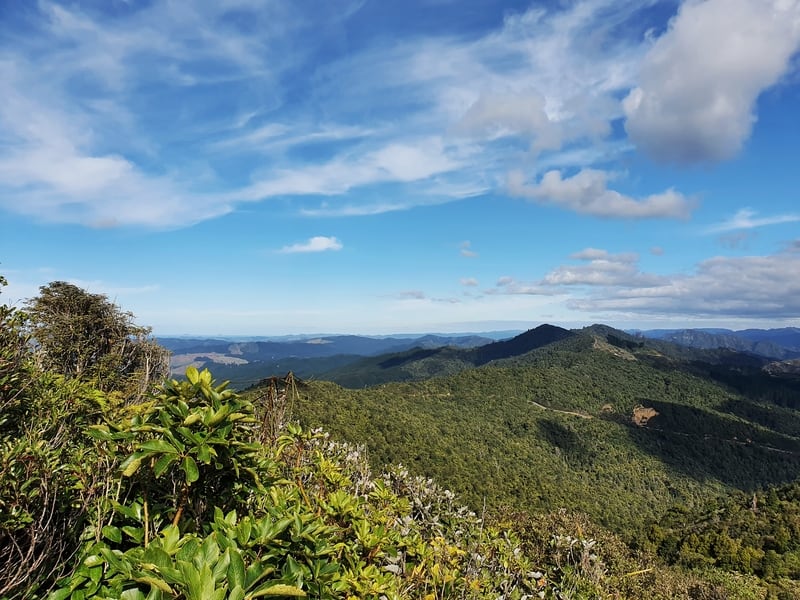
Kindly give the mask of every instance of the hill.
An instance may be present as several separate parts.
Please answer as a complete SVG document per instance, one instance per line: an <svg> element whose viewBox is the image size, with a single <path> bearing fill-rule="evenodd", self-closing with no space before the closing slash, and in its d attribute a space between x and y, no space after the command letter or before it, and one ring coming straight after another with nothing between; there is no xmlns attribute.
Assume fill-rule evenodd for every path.
<svg viewBox="0 0 800 600"><path fill-rule="evenodd" d="M449 336L428 334L414 337L372 337L351 335L317 336L283 339L259 339L237 340L206 338L163 338L158 341L171 352L171 369L173 374L178 374L190 366L197 368L212 368L219 378L230 380L235 389L242 389L274 374L292 371L303 377L314 377L331 370L357 361L364 357L407 351L412 348L429 349L444 347L470 348L491 343L493 338L472 334Z"/></svg>
<svg viewBox="0 0 800 600"><path fill-rule="evenodd" d="M436 348L416 348L403 352L362 359L347 365L321 373L319 378L335 382L346 387L356 388L394 381L409 381L449 375L497 360L505 359L525 354L537 348L568 338L574 334L567 329L545 324L506 340L502 340L471 348L456 348L451 346Z"/></svg>
<svg viewBox="0 0 800 600"><path fill-rule="evenodd" d="M452 375L425 380L386 384L355 390L320 381L306 382L293 409L295 416L310 426L322 426L346 440L367 445L373 464L404 463L415 472L431 476L460 492L473 507L506 505L543 510L577 508L629 538L676 503L694 506L736 490L750 491L763 486L793 482L800 466L800 419L791 407L800 401L800 384L765 375L758 360L729 353L691 350L663 342L652 342L607 327L596 326L579 331L555 334L562 339L477 367L452 362L465 368ZM468 354L444 349L435 354L462 358ZM544 339L531 333L530 340Z"/></svg>
<svg viewBox="0 0 800 600"><path fill-rule="evenodd" d="M800 328L780 328L778 329L751 329L736 331L724 329L689 329L667 330L652 330L640 332L643 336L667 341L690 347L706 349L722 348L736 351L749 353L766 358L784 360L800 357Z"/></svg>

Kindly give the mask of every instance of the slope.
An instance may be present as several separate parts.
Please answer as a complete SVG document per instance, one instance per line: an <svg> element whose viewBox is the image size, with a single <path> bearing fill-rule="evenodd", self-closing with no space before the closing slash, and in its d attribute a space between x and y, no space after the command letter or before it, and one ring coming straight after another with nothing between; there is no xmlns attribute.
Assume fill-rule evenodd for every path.
<svg viewBox="0 0 800 600"><path fill-rule="evenodd" d="M519 508L551 510L562 506L580 509L618 532L628 534L659 517L671 505L678 502L692 506L735 489L746 490L795 480L800 464L800 417L791 410L761 401L722 382L720 373L704 373L697 363L666 355L641 340L609 328L590 328L526 353L441 378L348 390L327 382L311 382L303 386L294 408L296 418L312 426L320 425L347 440L366 444L374 464L402 463L459 491L473 506L510 504ZM651 418L635 425L632 418L638 406ZM791 388L780 393L800 395Z"/></svg>
<svg viewBox="0 0 800 600"><path fill-rule="evenodd" d="M567 329L545 324L508 339L470 348L456 348L451 346L436 348L416 348L402 352L363 359L344 366L319 374L320 378L335 382L346 387L356 388L396 381L410 381L455 374L465 369L483 365L492 361L504 359L525 354L533 350L575 335Z"/></svg>

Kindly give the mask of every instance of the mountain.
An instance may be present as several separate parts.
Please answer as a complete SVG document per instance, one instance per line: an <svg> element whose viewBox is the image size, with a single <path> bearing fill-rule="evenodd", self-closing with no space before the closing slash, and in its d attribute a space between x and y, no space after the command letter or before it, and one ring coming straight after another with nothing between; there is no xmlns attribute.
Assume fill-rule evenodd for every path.
<svg viewBox="0 0 800 600"><path fill-rule="evenodd" d="M658 340L650 340L600 325L571 332L547 326L518 336L484 357L499 356L480 366L466 364L480 355L477 350L423 350L375 358L373 365L422 365L432 357L458 367L458 372L443 376L350 390L326 381L305 381L292 405L293 416L309 426L322 426L338 438L365 445L374 464L401 463L416 473L434 477L466 498L473 508L511 506L527 510L554 510L563 507L580 510L624 536L632 538L674 505L698 506L737 490L748 491L795 481L800 464L800 381L769 376L759 358L727 351L690 349Z"/></svg>
<svg viewBox="0 0 800 600"><path fill-rule="evenodd" d="M180 374L188 366L212 368L219 378L229 380L235 388L242 389L272 375L293 371L302 377L314 377L323 372L355 362L363 357L406 351L412 348L429 349L442 347L469 348L491 343L494 339L474 334L450 336L429 334L415 337L372 337L349 335L335 335L284 339L248 340L231 340L211 338L160 338L158 342L172 352L171 365L173 373Z"/></svg>
<svg viewBox="0 0 800 600"><path fill-rule="evenodd" d="M346 387L356 388L393 381L407 381L449 375L494 361L524 354L538 348L574 335L571 331L555 326L544 324L507 340L499 341L472 348L458 348L450 346L434 348L416 348L407 351L362 359L347 365L319 374L320 378L335 382Z"/></svg>
<svg viewBox="0 0 800 600"><path fill-rule="evenodd" d="M705 349L722 348L749 353L768 358L782 360L800 357L800 328L782 328L780 329L750 329L738 331L722 329L696 329L652 330L640 332L643 336L672 342L686 346Z"/></svg>

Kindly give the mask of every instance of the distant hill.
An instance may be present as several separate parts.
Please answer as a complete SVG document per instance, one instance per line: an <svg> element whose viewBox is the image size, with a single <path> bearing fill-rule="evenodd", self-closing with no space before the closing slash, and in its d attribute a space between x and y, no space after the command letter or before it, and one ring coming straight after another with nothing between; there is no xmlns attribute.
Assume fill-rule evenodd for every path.
<svg viewBox="0 0 800 600"><path fill-rule="evenodd" d="M767 358L783 360L800 357L800 328L781 328L779 329L750 329L737 331L722 329L688 329L666 330L650 330L640 332L643 336L672 342L686 346L705 349L723 348L737 351L750 353Z"/></svg>
<svg viewBox="0 0 800 600"><path fill-rule="evenodd" d="M472 348L456 348L451 346L435 348L417 348L402 352L362 359L347 365L319 374L319 378L335 382L346 387L358 388L393 381L407 381L454 374L463 370L486 364L490 362L524 354L538 348L574 335L572 331L546 324L518 335L508 340L494 342Z"/></svg>
<svg viewBox="0 0 800 600"><path fill-rule="evenodd" d="M442 347L469 348L492 343L492 338L469 334L461 336L445 336L429 334L415 337L371 337L351 335L322 336L281 340L242 340L175 338L160 338L158 342L172 352L172 371L180 374L189 364L199 368L207 367L212 369L218 378L230 380L235 388L244 388L272 375L294 371L299 376L308 378L359 360L363 357L406 351L412 348L433 349Z"/></svg>

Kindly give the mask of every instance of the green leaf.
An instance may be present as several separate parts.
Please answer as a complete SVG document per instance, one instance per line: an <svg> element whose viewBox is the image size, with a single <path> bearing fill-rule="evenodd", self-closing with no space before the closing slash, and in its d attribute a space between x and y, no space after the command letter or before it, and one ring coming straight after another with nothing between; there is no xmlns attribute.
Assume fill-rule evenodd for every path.
<svg viewBox="0 0 800 600"><path fill-rule="evenodd" d="M279 596L302 597L306 597L306 593L301 589L290 585L282 584L275 584L265 588L263 588L249 595L248 598L255 598L265 596Z"/></svg>
<svg viewBox="0 0 800 600"><path fill-rule="evenodd" d="M138 470L141 465L142 460L142 456L138 455L138 453L134 453L125 460L120 466L122 470L122 475L125 477L129 477L133 475Z"/></svg>
<svg viewBox="0 0 800 600"><path fill-rule="evenodd" d="M121 600L145 600L145 596L143 592L137 588L133 588L124 591L120 596Z"/></svg>
<svg viewBox="0 0 800 600"><path fill-rule="evenodd" d="M110 433L107 425L95 425L87 427L86 431L87 434L94 439L100 440L107 441L113 440L113 436Z"/></svg>
<svg viewBox="0 0 800 600"><path fill-rule="evenodd" d="M150 453L154 452L161 453L177 454L178 450L174 446L163 440L150 440L140 445L139 450Z"/></svg>
<svg viewBox="0 0 800 600"><path fill-rule="evenodd" d="M184 469L187 484L191 484L199 479L199 470L197 464L191 456L186 456L183 461L183 471Z"/></svg>
<svg viewBox="0 0 800 600"><path fill-rule="evenodd" d="M201 444L197 449L197 456L200 461L205 464L209 464L211 461L211 452L209 446L206 444Z"/></svg>
<svg viewBox="0 0 800 600"><path fill-rule="evenodd" d="M167 583L162 580L158 579L154 577L144 576L146 577L138 577L133 580L141 583L145 583L154 587L166 593L174 594L173 590L170 587Z"/></svg>
<svg viewBox="0 0 800 600"><path fill-rule="evenodd" d="M178 457L175 455L168 454L164 454L157 460L154 466L153 471L156 478L159 478L166 472L170 465L176 461Z"/></svg>
<svg viewBox="0 0 800 600"><path fill-rule="evenodd" d="M215 583L219 583L225 579L227 571L231 558L230 548L227 548L219 559L213 569L213 575Z"/></svg>
<svg viewBox="0 0 800 600"><path fill-rule="evenodd" d="M184 426L189 426L201 421L203 417L199 412L194 412L187 416L184 420L182 424Z"/></svg>
<svg viewBox="0 0 800 600"><path fill-rule="evenodd" d="M187 380L193 385L197 385L200 380L200 376L198 371L195 366L190 366L186 369L185 373Z"/></svg>
<svg viewBox="0 0 800 600"><path fill-rule="evenodd" d="M48 596L47 600L64 600L70 596L73 591L69 588L64 588L55 591Z"/></svg>
<svg viewBox="0 0 800 600"><path fill-rule="evenodd" d="M97 555L90 555L83 561L83 565L88 568L92 568L104 564L104 560L101 556Z"/></svg>
<svg viewBox="0 0 800 600"><path fill-rule="evenodd" d="M230 555L230 561L228 567L227 574L228 584L230 589L237 587L243 588L245 585L245 565L240 553L235 550Z"/></svg>
<svg viewBox="0 0 800 600"><path fill-rule="evenodd" d="M241 586L237 585L231 589L228 596L228 600L244 600L245 596L245 593Z"/></svg>
<svg viewBox="0 0 800 600"><path fill-rule="evenodd" d="M104 526L102 529L102 533L105 538L116 543L121 543L122 539L122 534L121 530L117 527L113 526Z"/></svg>

